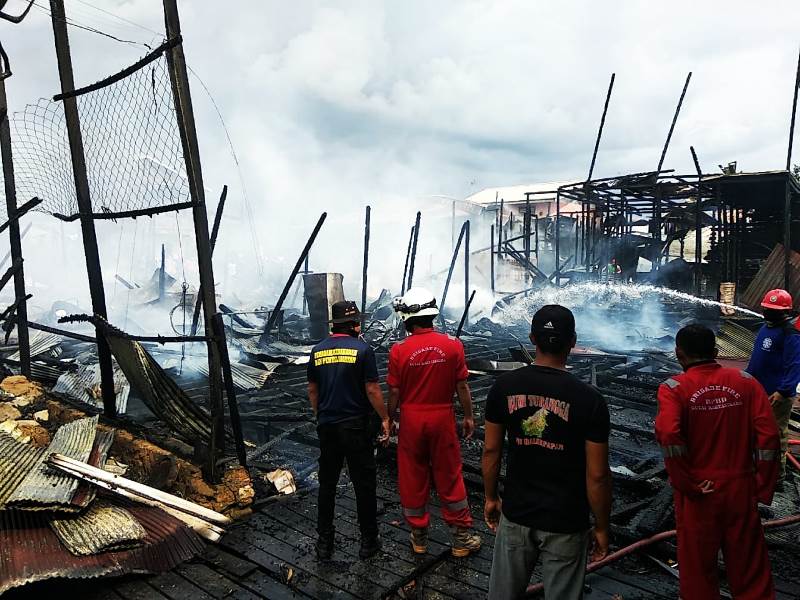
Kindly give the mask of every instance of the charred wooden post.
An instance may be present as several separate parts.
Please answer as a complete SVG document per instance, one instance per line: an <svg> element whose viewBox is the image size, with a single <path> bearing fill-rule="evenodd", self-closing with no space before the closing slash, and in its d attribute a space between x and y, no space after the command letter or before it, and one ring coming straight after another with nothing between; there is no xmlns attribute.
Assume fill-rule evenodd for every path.
<svg viewBox="0 0 800 600"><path fill-rule="evenodd" d="M556 286L559 286L560 268L560 222L560 202L561 192L559 188L556 197L556 212L554 228L555 242L555 280Z"/></svg>
<svg viewBox="0 0 800 600"><path fill-rule="evenodd" d="M492 225L490 232L490 284L492 293L496 292L495 291L495 225Z"/></svg>
<svg viewBox="0 0 800 600"><path fill-rule="evenodd" d="M207 344L209 375L209 405L211 416L211 438L206 467L206 476L214 482L218 479L217 458L224 450L225 437L221 374L221 359L218 345L213 339L213 323L216 312L215 287L210 240L200 157L187 70L182 44L177 44L166 52L177 120L180 134L190 191L198 261L198 266ZM167 39L180 39L181 33L177 0L163 0Z"/></svg>
<svg viewBox="0 0 800 600"><path fill-rule="evenodd" d="M319 218L298 259L292 270L288 279L274 307L271 311L264 330L258 343L263 344L267 343L271 334L271 331L277 320L284 302L290 291L295 279L309 252L327 216L325 211Z"/></svg>
<svg viewBox="0 0 800 600"><path fill-rule="evenodd" d="M656 176L661 172L665 158L677 120L678 119L685 96L693 72L689 72L686 79L669 129L668 134L663 147L656 172Z"/></svg>
<svg viewBox="0 0 800 600"><path fill-rule="evenodd" d="M413 285L413 278L415 267L415 263L418 245L421 216L421 212L418 211L416 215L415 226L414 224L413 242L411 252L408 274L408 289L411 289Z"/></svg>
<svg viewBox="0 0 800 600"><path fill-rule="evenodd" d="M307 297L304 290L302 301L302 312L304 315L308 314L308 304ZM304 272L303 270L304 275L308 275L310 272L309 262L310 258L307 253L304 264Z"/></svg>
<svg viewBox="0 0 800 600"><path fill-rule="evenodd" d="M162 242L161 247L161 257L159 273L159 280L158 284L159 294L159 301L163 300L165 296L165 246Z"/></svg>
<svg viewBox="0 0 800 600"><path fill-rule="evenodd" d="M468 221L462 225L453 253L444 288L439 305L440 315L439 315L442 328L446 330L446 323L444 315L444 310L451 280L460 248L468 227Z"/></svg>
<svg viewBox="0 0 800 600"><path fill-rule="evenodd" d="M364 247L362 277L361 319L361 326L364 327L365 323L365 316L367 297L368 269L370 240L370 229L371 207L366 205L365 214Z"/></svg>
<svg viewBox="0 0 800 600"><path fill-rule="evenodd" d="M212 257L220 227L223 212L227 196L228 186L224 185L216 210L210 238L210 246ZM198 290L193 316L191 330L190 334L194 337L197 333L200 312L202 305L202 299L203 297L202 290Z"/></svg>
<svg viewBox="0 0 800 600"><path fill-rule="evenodd" d="M789 289L790 281L791 235L792 203L791 185L789 180L790 174L785 183L784 222L783 244L784 248L784 281L783 285L784 289Z"/></svg>
<svg viewBox="0 0 800 600"><path fill-rule="evenodd" d="M410 232L406 256L405 260L403 276L401 288L401 296L405 293L406 289L406 285L410 258L414 236L415 228L413 225Z"/></svg>
<svg viewBox="0 0 800 600"><path fill-rule="evenodd" d="M659 269L661 264L661 243L662 239L661 232L662 225L661 220L661 190L660 185L656 184L655 196L653 202L653 216L652 223L654 246L654 251L652 257L651 272Z"/></svg>
<svg viewBox="0 0 800 600"><path fill-rule="evenodd" d="M798 97L798 91L800 88L800 52L798 55L798 60L795 83L793 93L793 99L791 116L790 121L790 128L786 164L786 170L791 172L791 162L793 147L793 143Z"/></svg>
<svg viewBox="0 0 800 600"><path fill-rule="evenodd" d="M219 348L223 379L227 397L230 420L235 443L237 457L241 466L246 468L246 453L241 423L229 357L222 314L215 314L213 322L214 328L213 332Z"/></svg>
<svg viewBox="0 0 800 600"><path fill-rule="evenodd" d="M702 213L701 209L702 199L702 172L697 155L693 146L690 146L690 150L697 174L697 196L694 215L695 217L695 295L700 296L701 292L702 276Z"/></svg>
<svg viewBox="0 0 800 600"><path fill-rule="evenodd" d="M607 112L615 80L615 73L612 73L608 88L600 123L593 152L588 175L587 180L587 184L592 178L597 156L607 114Z"/></svg>
<svg viewBox="0 0 800 600"><path fill-rule="evenodd" d="M504 198L501 198L500 201L499 221L498 240L498 259L502 259L502 252L504 240L503 237L503 232L504 226L503 222L504 210Z"/></svg>
<svg viewBox="0 0 800 600"><path fill-rule="evenodd" d="M476 292L476 290L472 290L472 291L466 302L464 310L458 327L456 333L456 337L460 337L461 334L468 320L468 313Z"/></svg>
<svg viewBox="0 0 800 600"><path fill-rule="evenodd" d="M465 223L464 252L464 295L465 307L468 303L469 299L469 285L470 263L470 222L468 219ZM468 324L468 319L465 314L466 321ZM464 322L462 318L462 323Z"/></svg>
<svg viewBox="0 0 800 600"><path fill-rule="evenodd" d="M531 248L531 215L530 198L528 194L526 194L526 205L523 223L524 245L524 253L526 261L530 264ZM526 269L525 276L526 284L529 280L530 274Z"/></svg>
<svg viewBox="0 0 800 600"><path fill-rule="evenodd" d="M11 255L13 264L19 265L14 274L15 300L17 317L16 322L21 374L29 378L31 377L29 332L27 322L27 306L22 258L21 241L19 221L20 212L17 207L16 192L12 151L5 82L5 78L0 78L0 151L2 155L2 163Z"/></svg>
<svg viewBox="0 0 800 600"><path fill-rule="evenodd" d="M92 206L76 97L63 97L63 104L81 227L86 265L93 313L103 319L107 318L106 302L96 233L92 215ZM70 92L75 89L66 18L63 0L49 0L61 88L62 93ZM101 380L101 390L105 416L116 416L116 407L112 360L109 345L99 330L96 337Z"/></svg>

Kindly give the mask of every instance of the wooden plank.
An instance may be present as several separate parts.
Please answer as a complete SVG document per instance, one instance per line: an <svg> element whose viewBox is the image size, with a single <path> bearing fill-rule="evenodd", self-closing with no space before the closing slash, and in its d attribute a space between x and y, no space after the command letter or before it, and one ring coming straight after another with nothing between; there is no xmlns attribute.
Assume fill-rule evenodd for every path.
<svg viewBox="0 0 800 600"><path fill-rule="evenodd" d="M238 578L244 577L259 567L255 564L228 552L218 546L213 546L209 545L201 557L203 561L220 569Z"/></svg>
<svg viewBox="0 0 800 600"><path fill-rule="evenodd" d="M150 585L172 600L212 600L214 598L192 583L178 574L170 571L158 575L148 580L149 585Z"/></svg>
<svg viewBox="0 0 800 600"><path fill-rule="evenodd" d="M246 591L246 593L252 593L261 598L266 598L269 600L292 600L303 599L312 597L302 593L299 590L291 588L277 581L267 573L258 570L237 581ZM231 598L245 598L248 597L235 591ZM314 599L319 596L313 596Z"/></svg>
<svg viewBox="0 0 800 600"><path fill-rule="evenodd" d="M212 597L218 599L226 598L235 593L243 600L252 600L261 597L244 589L224 575L216 571L207 565L199 563L187 563L177 567L174 571L187 580L194 583Z"/></svg>
<svg viewBox="0 0 800 600"><path fill-rule="evenodd" d="M148 585L146 578L136 578L116 583L113 588L116 593L126 600L141 600L164 599L168 598L154 588Z"/></svg>
<svg viewBox="0 0 800 600"><path fill-rule="evenodd" d="M330 573L324 572L322 577L297 566L308 562L308 549L295 548L273 537L253 529L240 528L231 531L219 542L225 547L246 554L250 560L258 564L277 580L289 582L287 587L299 590L310 597L351 598L370 598L370 591L363 582L351 577L342 576L331 569Z"/></svg>

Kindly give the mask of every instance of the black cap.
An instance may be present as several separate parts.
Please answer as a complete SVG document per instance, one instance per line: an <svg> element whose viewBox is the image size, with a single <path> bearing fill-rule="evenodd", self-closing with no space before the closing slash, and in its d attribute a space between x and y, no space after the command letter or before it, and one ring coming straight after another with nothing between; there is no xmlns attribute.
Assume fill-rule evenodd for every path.
<svg viewBox="0 0 800 600"><path fill-rule="evenodd" d="M353 323L359 323L361 315L356 303L352 301L340 301L333 304L331 310L332 314L332 318L329 322L334 324Z"/></svg>
<svg viewBox="0 0 800 600"><path fill-rule="evenodd" d="M573 313L565 307L558 305L546 305L538 310L532 318L531 329L532 333L537 336L545 336L562 340L572 338L575 334L575 321Z"/></svg>

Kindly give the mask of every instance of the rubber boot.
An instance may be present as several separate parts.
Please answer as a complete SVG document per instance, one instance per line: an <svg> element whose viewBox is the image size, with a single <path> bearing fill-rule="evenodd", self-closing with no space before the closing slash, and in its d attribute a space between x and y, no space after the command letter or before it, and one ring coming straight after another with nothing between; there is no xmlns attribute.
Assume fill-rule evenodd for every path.
<svg viewBox="0 0 800 600"><path fill-rule="evenodd" d="M410 540L413 552L416 554L427 554L427 542L428 532L427 528L412 528L410 536Z"/></svg>
<svg viewBox="0 0 800 600"><path fill-rule="evenodd" d="M460 527L451 527L451 531L453 542L451 552L454 557L465 557L474 552L478 551L481 546L481 537L468 528Z"/></svg>

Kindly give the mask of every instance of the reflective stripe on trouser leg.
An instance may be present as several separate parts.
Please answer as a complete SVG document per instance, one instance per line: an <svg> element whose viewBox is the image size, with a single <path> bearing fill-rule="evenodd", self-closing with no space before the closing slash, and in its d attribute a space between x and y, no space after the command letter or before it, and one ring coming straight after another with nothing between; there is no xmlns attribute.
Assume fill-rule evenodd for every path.
<svg viewBox="0 0 800 600"><path fill-rule="evenodd" d="M774 449L756 449L756 456L758 460L763 461L770 461L775 460L778 454L778 451Z"/></svg>
<svg viewBox="0 0 800 600"><path fill-rule="evenodd" d="M427 505L418 508L414 508L404 507L402 509L405 517L421 517L425 515L428 511Z"/></svg>
<svg viewBox="0 0 800 600"><path fill-rule="evenodd" d="M468 499L465 497L464 499L453 503L442 503L442 508L454 513L464 510L469 508Z"/></svg>
<svg viewBox="0 0 800 600"><path fill-rule="evenodd" d="M666 446L661 446L662 454L664 458L671 458L688 455L688 448L684 445L670 445Z"/></svg>

